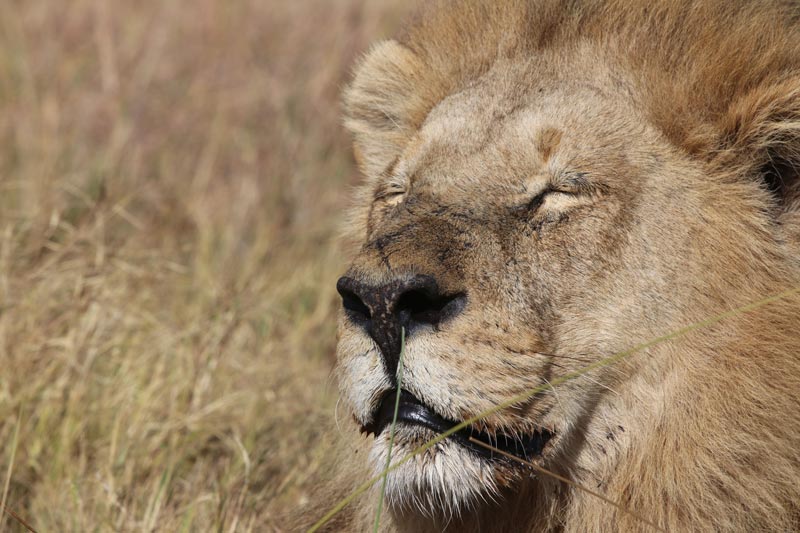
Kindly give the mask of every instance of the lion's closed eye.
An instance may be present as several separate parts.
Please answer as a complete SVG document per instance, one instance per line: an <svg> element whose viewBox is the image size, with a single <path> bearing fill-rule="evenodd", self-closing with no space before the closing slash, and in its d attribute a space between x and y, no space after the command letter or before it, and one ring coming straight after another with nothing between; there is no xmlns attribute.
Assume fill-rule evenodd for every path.
<svg viewBox="0 0 800 533"><path fill-rule="evenodd" d="M513 211L524 216L533 216L548 211L562 211L577 205L583 205L597 197L597 190L585 181L578 183L572 180L554 180L536 186L535 192L526 192L515 196L511 203Z"/></svg>
<svg viewBox="0 0 800 533"><path fill-rule="evenodd" d="M529 214L533 214L541 207L544 202L546 197L551 194L557 192L548 185L546 188L537 193L529 200L525 203L524 208Z"/></svg>

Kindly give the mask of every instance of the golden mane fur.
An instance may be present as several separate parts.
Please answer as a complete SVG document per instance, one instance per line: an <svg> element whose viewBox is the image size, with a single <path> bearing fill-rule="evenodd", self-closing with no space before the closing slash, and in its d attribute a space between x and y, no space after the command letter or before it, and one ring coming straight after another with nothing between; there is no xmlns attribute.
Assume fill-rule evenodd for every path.
<svg viewBox="0 0 800 533"><path fill-rule="evenodd" d="M505 356L552 347L588 357L595 348L605 355L800 285L800 3L793 1L466 0L433 3L421 11L398 39L379 43L363 58L345 95L346 124L354 137L356 155L365 177L348 231L358 245L350 275L376 283L401 270L435 276L445 286L466 291L485 311L469 310L447 341L409 341L409 368L421 378L414 393L443 412L455 402L451 418L471 416L480 406L526 387L539 368L521 357L502 367ZM561 418L543 418L547 409L531 407L526 424L552 424L562 437L546 466L672 531L797 531L800 527L800 299L796 293L675 340L653 346L592 379L603 383L597 390L589 381L554 389ZM644 531L642 521L592 496L541 475L499 473L485 493L455 467L443 466L443 485L464 482L452 495L405 485L414 472L393 477L386 531ZM625 199L606 200L603 215L562 235L557 228L530 238L542 248L534 253L466 219L497 208L498 200L479 200L471 187L478 174L519 167L517 154L535 150L541 167L563 160L615 182L626 172ZM380 352L343 318L338 374L345 401L362 425L377 396L392 385L381 373ZM379 446L353 429L332 487L320 492L316 516L376 471L365 460ZM543 102L534 142L509 141L499 126L537 101L539 92ZM364 531L374 518L375 491L354 502L327 525L332 530ZM553 294L571 291L569 298L531 293L539 311L523 320L510 310L524 308L513 286L555 286ZM550 264L578 264L587 242L600 243L588 250L580 279L566 281L570 269L541 273ZM485 398L471 385L447 378L464 367L495 395ZM399 168L415 163L413 185L397 185ZM480 296L487 271L503 296ZM425 198L453 199L425 217ZM534 274L508 274L519 264L537 264ZM516 424L499 416L485 422L489 429ZM465 355L456 362L441 355L446 345ZM410 187L418 187L414 207L402 208ZM503 228L523 228L510 214ZM402 503L404 490L411 492L416 505ZM484 158L475 153L499 142ZM458 389L440 406L438 396ZM494 350L478 357L475 345ZM580 211L563 224L579 224ZM462 274L461 264L481 266ZM477 237L457 250L466 235ZM491 158L503 153L501 168ZM486 139L468 150L473 138Z"/></svg>

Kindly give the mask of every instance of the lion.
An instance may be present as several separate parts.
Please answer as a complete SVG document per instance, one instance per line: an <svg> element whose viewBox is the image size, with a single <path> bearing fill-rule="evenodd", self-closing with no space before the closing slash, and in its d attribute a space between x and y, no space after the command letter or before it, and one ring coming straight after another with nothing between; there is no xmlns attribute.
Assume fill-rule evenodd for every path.
<svg viewBox="0 0 800 533"><path fill-rule="evenodd" d="M359 63L344 96L345 121L363 177L351 218L352 262L337 286L343 300L336 359L342 406L354 420L333 486L318 494L319 516L362 482L379 474L386 466L402 351L401 389L392 456L398 460L453 426L533 389L537 394L490 414L414 456L387 475L383 531L797 531L800 527L800 35L800 3L795 1L465 0L428 3L397 38L376 44ZM378 483L325 524L330 530L370 530L381 490Z"/></svg>

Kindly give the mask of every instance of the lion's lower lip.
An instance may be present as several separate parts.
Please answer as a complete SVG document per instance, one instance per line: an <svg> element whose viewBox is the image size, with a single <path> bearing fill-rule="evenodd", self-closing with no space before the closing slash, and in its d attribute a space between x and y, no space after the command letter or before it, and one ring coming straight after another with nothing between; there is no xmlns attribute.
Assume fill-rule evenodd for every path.
<svg viewBox="0 0 800 533"><path fill-rule="evenodd" d="M490 450L471 441L471 437L507 453L524 458L529 459L539 456L552 436L551 432L545 429L541 429L529 435L520 437L512 437L502 433L491 435L468 426L448 436L479 455L495 458L499 456ZM441 434L458 425L456 421L445 419L424 404L408 391L401 390L397 414L397 422L403 424L421 426ZM373 417L373 421L362 428L363 432L379 435L392 423L397 391L393 390L387 393Z"/></svg>

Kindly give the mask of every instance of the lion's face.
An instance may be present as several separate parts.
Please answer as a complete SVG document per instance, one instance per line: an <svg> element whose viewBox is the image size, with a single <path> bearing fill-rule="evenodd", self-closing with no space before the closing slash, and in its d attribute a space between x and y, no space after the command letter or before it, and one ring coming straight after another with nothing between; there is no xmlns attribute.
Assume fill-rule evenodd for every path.
<svg viewBox="0 0 800 533"><path fill-rule="evenodd" d="M375 474L385 468L396 397L400 401L386 497L399 530L561 530L641 530L640 522L624 522L618 508L574 488L594 489L672 529L781 530L796 517L797 303L785 291L800 280L800 101L796 35L787 4L720 2L681 3L472 1L431 3L400 38L377 44L361 62L344 94L345 119L364 178L348 229L357 246L337 288L343 299L337 366L342 402L366 437L347 452L360 464L365 446ZM466 427L409 458L420 446L462 422ZM486 443L536 464L534 470L486 449ZM359 464L347 463L341 482L350 483ZM564 484L542 474L539 466L557 472ZM367 503L352 516L372 515Z"/></svg>
<svg viewBox="0 0 800 533"><path fill-rule="evenodd" d="M384 468L389 439L401 326L405 331L401 405L393 455L400 459L445 429L536 387L573 372L679 324L690 291L703 290L704 257L726 215L715 211L701 172L680 157L632 111L594 87L544 84L519 96L488 75L481 83L442 101L384 172L370 180L362 247L339 286L345 302L337 350L342 394L363 431L376 434L370 457L377 472ZM491 414L472 428L474 436L531 459L543 462L566 453L572 430L591 416L595 403L636 370L633 364L598 370L560 386L557 393L540 393L514 408ZM520 467L485 453L463 433L408 461L389 476L388 498L396 506L422 501L422 506L454 509L467 504L479 493L515 483Z"/></svg>

